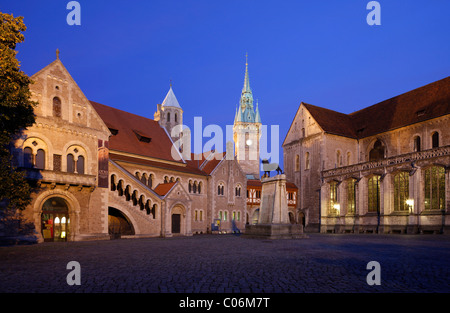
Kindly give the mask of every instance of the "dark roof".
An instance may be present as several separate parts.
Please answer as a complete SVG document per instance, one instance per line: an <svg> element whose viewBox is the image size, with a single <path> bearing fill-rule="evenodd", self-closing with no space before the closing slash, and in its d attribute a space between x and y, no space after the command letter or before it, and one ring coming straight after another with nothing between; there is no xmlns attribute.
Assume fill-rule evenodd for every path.
<svg viewBox="0 0 450 313"><path fill-rule="evenodd" d="M308 110L324 131L329 133L354 138L362 138L367 137L416 123L450 114L450 76L440 80L421 87L349 114L345 114L319 107L310 104L302 103Z"/></svg>

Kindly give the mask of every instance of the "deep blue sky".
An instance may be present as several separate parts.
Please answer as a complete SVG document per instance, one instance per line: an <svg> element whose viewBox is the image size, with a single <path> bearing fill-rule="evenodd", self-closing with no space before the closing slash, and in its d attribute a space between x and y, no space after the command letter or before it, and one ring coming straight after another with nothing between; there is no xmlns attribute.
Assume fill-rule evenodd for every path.
<svg viewBox="0 0 450 313"><path fill-rule="evenodd" d="M25 72L30 76L54 60L56 47L60 49L60 58L88 99L151 118L156 109L156 104L163 101L172 79L174 91L184 111L184 121L192 130L194 116L203 116L203 124L232 124L243 84L246 52L249 56L250 83L254 98L258 99L262 122L267 125L280 125L280 161L282 161L282 143L295 113L301 101L346 113L352 112L448 76L450 72L450 1L438 0L381 0L381 26L369 26L366 22L368 0L339 1L331 0L312 1L218 0L157 0L109 1L81 0L81 26L69 26L66 22L68 0L41 1L0 0L0 11L23 16L27 29L24 43L18 46L18 57Z"/></svg>

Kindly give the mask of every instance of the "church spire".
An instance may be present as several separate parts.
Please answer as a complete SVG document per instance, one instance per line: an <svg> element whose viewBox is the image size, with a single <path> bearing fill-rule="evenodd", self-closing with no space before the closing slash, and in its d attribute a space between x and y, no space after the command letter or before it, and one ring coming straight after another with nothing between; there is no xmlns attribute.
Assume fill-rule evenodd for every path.
<svg viewBox="0 0 450 313"><path fill-rule="evenodd" d="M252 92L250 87L248 69L248 54L246 54L246 67L245 72L244 85L242 90L240 102L241 106L241 110L244 111L247 107L251 109L253 109L253 97Z"/></svg>

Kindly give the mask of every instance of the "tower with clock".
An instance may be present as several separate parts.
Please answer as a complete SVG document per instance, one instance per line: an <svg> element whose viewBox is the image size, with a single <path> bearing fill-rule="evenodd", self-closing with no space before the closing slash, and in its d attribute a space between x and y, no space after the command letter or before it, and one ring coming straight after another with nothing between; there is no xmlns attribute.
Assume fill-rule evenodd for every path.
<svg viewBox="0 0 450 313"><path fill-rule="evenodd" d="M260 179L260 150L261 124L261 120L259 112L258 103L256 105L256 110L253 105L253 97L249 82L248 63L246 59L246 65L244 83L240 99L240 103L236 111L233 128L233 138L235 145L235 156L244 172L246 173L248 179Z"/></svg>

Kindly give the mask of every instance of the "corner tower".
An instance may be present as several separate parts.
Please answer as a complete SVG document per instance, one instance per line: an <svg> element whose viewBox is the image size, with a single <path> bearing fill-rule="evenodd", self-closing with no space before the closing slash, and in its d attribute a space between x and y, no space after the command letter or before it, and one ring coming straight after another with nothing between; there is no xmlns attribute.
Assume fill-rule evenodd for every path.
<svg viewBox="0 0 450 313"><path fill-rule="evenodd" d="M246 56L246 63L244 85L241 94L239 107L236 110L235 118L233 128L233 137L235 145L235 155L241 167L249 179L259 179L260 175L260 150L261 124L261 120L258 107L258 103L255 111L253 104L253 97L249 82L248 63Z"/></svg>

